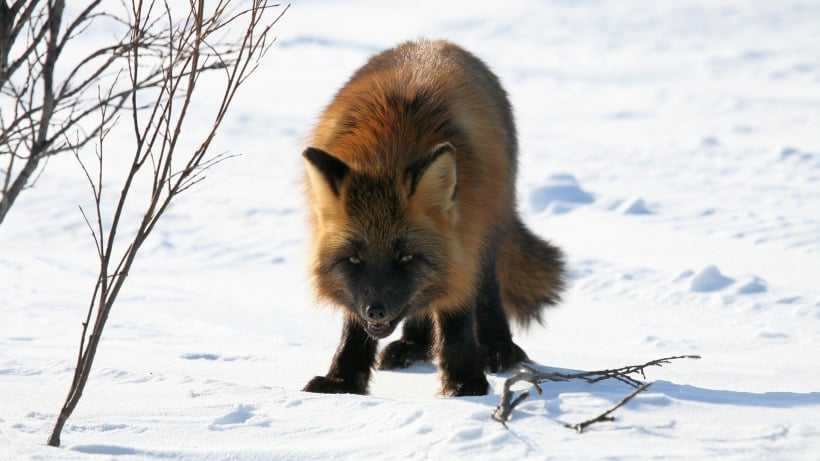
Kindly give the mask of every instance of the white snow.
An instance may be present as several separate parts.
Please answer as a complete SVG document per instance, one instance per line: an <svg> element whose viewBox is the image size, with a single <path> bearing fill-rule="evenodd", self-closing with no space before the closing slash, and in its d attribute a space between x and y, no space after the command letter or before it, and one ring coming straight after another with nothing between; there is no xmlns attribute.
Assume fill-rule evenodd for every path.
<svg viewBox="0 0 820 461"><path fill-rule="evenodd" d="M641 215L652 214L653 212L643 199L639 197L637 197L625 202L619 207L618 211L624 214Z"/></svg>
<svg viewBox="0 0 820 461"><path fill-rule="evenodd" d="M95 275L95 249L77 205L89 206L92 196L75 158L52 158L35 188L25 191L0 228L0 460L39 459L242 459L815 459L820 451L820 63L820 3L811 1L683 0L672 2L615 1L397 2L296 2L276 29L279 40L241 94L213 149L243 154L212 169L207 179L172 206L140 255L106 329L89 384L56 449L44 445L72 379L80 332ZM370 53L417 36L447 37L482 57L499 74L515 107L521 147L518 188L521 214L533 230L566 250L572 280L563 304L549 313L546 326L515 332L518 343L542 366L575 371L619 367L671 355L700 354L703 360L683 361L647 371L654 385L615 413L616 421L594 425L581 435L561 426L596 416L632 390L620 382L545 384L516 410L508 430L490 418L507 374L490 375L491 395L473 398L437 398L438 377L430 364L395 372L375 372L369 396L305 394L299 390L313 375L325 373L338 341L340 316L314 302L306 279L306 214L299 184L303 141L324 104ZM128 133L112 135L107 151L112 171L124 163L115 154L128 151ZM113 173L107 184L110 201L119 186Z"/></svg>
<svg viewBox="0 0 820 461"><path fill-rule="evenodd" d="M696 292L709 292L718 291L736 282L735 280L722 274L716 266L711 265L706 267L693 276L691 283L691 291Z"/></svg>
<svg viewBox="0 0 820 461"><path fill-rule="evenodd" d="M544 181L542 185L532 189L529 196L531 211L538 212L548 209L552 214L559 214L568 212L572 210L576 204L589 204L595 201L594 196L581 188L576 178L570 174L551 174L548 179Z"/></svg>

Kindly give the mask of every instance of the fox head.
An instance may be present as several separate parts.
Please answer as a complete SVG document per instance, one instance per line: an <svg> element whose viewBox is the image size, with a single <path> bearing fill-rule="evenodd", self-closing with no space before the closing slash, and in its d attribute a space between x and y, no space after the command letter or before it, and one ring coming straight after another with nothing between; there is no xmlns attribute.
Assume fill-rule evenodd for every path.
<svg viewBox="0 0 820 461"><path fill-rule="evenodd" d="M455 150L450 143L442 143L432 148L418 160L403 168L392 168L385 172L372 168L357 170L335 156L318 148L309 148L304 151L308 192L313 211L314 233L313 273L315 286L319 297L344 307L360 318L368 334L377 339L390 335L402 319L421 312L447 291L447 285L458 259L453 236L458 219L456 200L457 176Z"/></svg>

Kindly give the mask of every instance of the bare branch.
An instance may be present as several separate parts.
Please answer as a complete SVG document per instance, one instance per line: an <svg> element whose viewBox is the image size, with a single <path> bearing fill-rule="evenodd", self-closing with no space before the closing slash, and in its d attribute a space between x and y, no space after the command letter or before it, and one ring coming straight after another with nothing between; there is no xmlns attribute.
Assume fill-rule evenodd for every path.
<svg viewBox="0 0 820 461"><path fill-rule="evenodd" d="M612 412L613 412L628 402L638 394L648 388L653 383L649 382L643 384L637 388L631 393L618 402L618 403L603 413L594 418L579 423L571 424L568 423L563 426L576 430L578 433L582 433L584 429L593 424L600 422L610 422L614 421L614 416L610 416Z"/></svg>
<svg viewBox="0 0 820 461"><path fill-rule="evenodd" d="M23 0L19 0L9 8L4 1L0 10L0 86L5 85L9 77L15 73L19 67L23 65L36 47L40 45L48 29L44 26L38 28L29 41L29 46L21 53L20 57L8 64L12 47L23 28L26 24L36 25L31 22L35 10L40 4L40 0L34 0L27 3ZM20 9L25 2L27 8Z"/></svg>
<svg viewBox="0 0 820 461"><path fill-rule="evenodd" d="M685 359L701 359L699 355L681 355L653 360L641 365L632 365L614 369L575 373L569 373L549 372L538 369L532 362L525 362L521 364L521 369L505 380L499 404L492 414L492 419L500 422L505 426L516 406L529 396L529 392L525 391L515 398L512 388L515 384L523 381L532 384L540 395L541 389L538 384L546 382L559 382L571 380L580 380L590 383L596 383L608 379L614 379L625 383L635 388L645 388L646 384L630 376L638 373L645 380L645 369L654 366L660 367L674 360Z"/></svg>
<svg viewBox="0 0 820 461"><path fill-rule="evenodd" d="M72 17L64 17L65 0L18 2L9 6L6 1L0 2L0 93L9 96L13 103L13 114L0 111L0 161L4 166L0 173L0 224L22 191L31 186L43 169L43 159L56 154L82 148L97 139L99 132L106 130L115 122L118 113L129 105L134 109L133 116L152 105L140 102L136 94L157 89L161 95L167 88L169 69L185 77L223 68L223 64L207 62L198 67L184 66L184 58L191 55L188 46L193 41L179 42L179 51L169 60L165 47L171 34L190 29L190 25L176 24L166 15L154 14L154 3L132 2L132 17L101 11L101 0L90 1ZM54 74L58 62L64 62L63 51L93 23L102 20L111 21L115 26L126 27L121 38L103 44L97 49L71 63L64 78ZM107 98L92 97L92 91L99 86L107 86L125 69L133 70L134 79L130 83L111 87ZM102 106L108 107L107 116L93 121L91 115L99 112ZM27 37L27 45L14 52L11 45ZM64 142L70 134L74 143ZM233 62L234 57L227 57L227 62Z"/></svg>

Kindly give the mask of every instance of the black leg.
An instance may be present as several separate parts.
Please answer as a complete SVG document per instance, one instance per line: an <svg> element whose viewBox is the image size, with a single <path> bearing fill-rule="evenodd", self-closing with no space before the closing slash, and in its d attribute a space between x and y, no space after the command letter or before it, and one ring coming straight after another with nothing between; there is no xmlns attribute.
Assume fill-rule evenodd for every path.
<svg viewBox="0 0 820 461"><path fill-rule="evenodd" d="M441 394L445 396L456 396L483 395L487 394L489 385L484 372L484 356L480 351L474 334L475 314L472 309L465 312L436 315L436 330L439 359L438 363L442 385Z"/></svg>
<svg viewBox="0 0 820 461"><path fill-rule="evenodd" d="M478 298L476 302L477 330L478 340L487 356L487 369L492 372L503 371L522 361L528 360L526 353L512 341L512 336L506 314L503 307L498 280L495 270L495 263L485 264Z"/></svg>
<svg viewBox="0 0 820 461"><path fill-rule="evenodd" d="M330 369L326 376L316 376L304 387L303 391L321 393L340 393L367 394L369 380L376 353L377 341L369 336L365 331L361 322L356 316L351 314L345 316L341 340L332 362Z"/></svg>
<svg viewBox="0 0 820 461"><path fill-rule="evenodd" d="M388 344L380 354L377 368L385 370L409 367L413 362L426 361L430 359L432 341L433 337L433 325L428 316L422 315L406 319L404 325L401 339Z"/></svg>

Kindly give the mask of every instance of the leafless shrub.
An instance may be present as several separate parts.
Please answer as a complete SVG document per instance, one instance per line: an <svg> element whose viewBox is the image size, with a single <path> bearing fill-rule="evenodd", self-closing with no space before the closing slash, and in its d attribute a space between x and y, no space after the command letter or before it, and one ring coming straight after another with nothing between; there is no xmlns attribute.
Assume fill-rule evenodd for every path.
<svg viewBox="0 0 820 461"><path fill-rule="evenodd" d="M181 19L169 2L161 3L132 0L127 22L130 30L122 54L125 64L110 83L108 91L98 96L95 109L100 115L94 132L96 143L96 166L81 162L93 194L95 208L92 212L82 211L93 237L99 261L99 272L82 331L77 364L69 392L48 443L59 447L62 428L78 403L88 378L105 323L141 247L173 199L203 179L206 171L226 155L208 156L209 147L239 88L254 70L272 43L271 29L287 9L263 0L243 1L218 0L205 5L205 0L190 0ZM103 188L104 147L109 126L124 107L133 128L134 139L130 167L122 185L111 216L107 216ZM193 101L216 97L217 103L213 121L190 150L180 139ZM126 230L124 211L128 203L144 201L142 217L134 231ZM207 93L197 84L205 71L213 71L221 77L221 92L215 95L209 86ZM142 180L148 183L149 197L137 197L137 183ZM70 146L80 160L78 148L91 140L82 137L78 142L64 144ZM124 78L130 91L118 91L120 78ZM149 36L151 47L141 46ZM136 88L151 90L146 93Z"/></svg>

